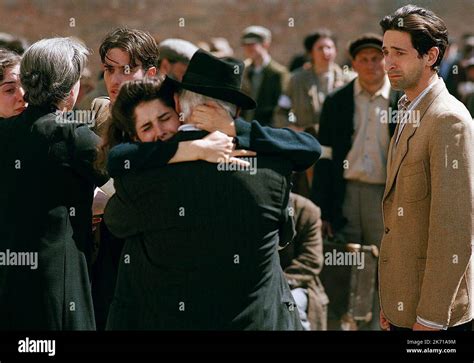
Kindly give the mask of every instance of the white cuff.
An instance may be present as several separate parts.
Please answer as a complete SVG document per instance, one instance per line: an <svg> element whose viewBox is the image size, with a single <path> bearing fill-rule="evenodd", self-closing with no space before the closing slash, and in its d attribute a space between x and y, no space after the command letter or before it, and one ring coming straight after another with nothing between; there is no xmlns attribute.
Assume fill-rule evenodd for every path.
<svg viewBox="0 0 474 363"><path fill-rule="evenodd" d="M320 158L321 159L328 159L332 160L332 148L330 147L321 145L322 152Z"/></svg>
<svg viewBox="0 0 474 363"><path fill-rule="evenodd" d="M278 100L278 106L284 109L290 109L292 105L291 99L286 95L281 95Z"/></svg>
<svg viewBox="0 0 474 363"><path fill-rule="evenodd" d="M417 322L420 324L430 328L443 330L447 330L448 327L441 324L435 323L417 316Z"/></svg>

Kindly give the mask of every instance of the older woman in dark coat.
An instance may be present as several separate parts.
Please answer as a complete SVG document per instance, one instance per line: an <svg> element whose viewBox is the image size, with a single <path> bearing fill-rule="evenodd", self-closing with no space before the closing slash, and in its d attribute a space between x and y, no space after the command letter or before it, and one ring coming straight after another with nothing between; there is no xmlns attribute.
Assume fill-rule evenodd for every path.
<svg viewBox="0 0 474 363"><path fill-rule="evenodd" d="M87 330L95 329L87 261L91 240L91 208L94 186L107 182L107 177L95 171L93 164L98 137L84 124L77 124L73 114L66 113L73 108L78 94L80 76L87 59L88 51L80 43L68 38L43 39L32 45L24 55L21 64L21 80L29 106L21 115L3 120L0 126L0 141L3 150L0 156L0 166L2 173L0 184L0 323L0 329Z"/></svg>

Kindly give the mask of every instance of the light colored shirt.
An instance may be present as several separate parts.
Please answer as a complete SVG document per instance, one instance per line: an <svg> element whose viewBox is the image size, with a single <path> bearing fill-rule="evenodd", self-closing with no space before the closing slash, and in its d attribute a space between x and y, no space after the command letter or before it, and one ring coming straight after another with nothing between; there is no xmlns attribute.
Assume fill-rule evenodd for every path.
<svg viewBox="0 0 474 363"><path fill-rule="evenodd" d="M202 130L198 128L193 124L184 124L178 127L178 131L184 131L182 132L191 131L202 131Z"/></svg>
<svg viewBox="0 0 474 363"><path fill-rule="evenodd" d="M425 96L434 86L438 81L438 79L432 83L425 88L414 100L410 102L405 93L398 102L398 107L399 111L404 111L398 113L399 117L398 123L399 123L397 135L396 139L395 144L397 144L399 140L403 130L410 119L410 113L415 110L418 105Z"/></svg>
<svg viewBox="0 0 474 363"><path fill-rule="evenodd" d="M366 183L383 185L386 181L386 170L388 150L390 139L387 123L381 120L384 112L388 109L390 93L390 84L387 76L381 88L372 95L363 89L358 78L354 82L354 100L355 104L354 117L354 131L352 147L346 158L348 167L344 172L344 178L348 180L357 181Z"/></svg>

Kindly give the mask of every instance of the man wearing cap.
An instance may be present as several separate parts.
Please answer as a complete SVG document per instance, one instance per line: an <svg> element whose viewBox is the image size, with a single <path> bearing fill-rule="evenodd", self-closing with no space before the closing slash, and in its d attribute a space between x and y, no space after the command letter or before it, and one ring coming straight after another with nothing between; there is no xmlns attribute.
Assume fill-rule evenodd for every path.
<svg viewBox="0 0 474 363"><path fill-rule="evenodd" d="M358 74L357 78L326 98L322 111L320 124L319 139L323 147L323 158L317 165L311 198L322 209L323 233L332 237L334 233L342 233L347 241L367 245L379 245L383 234L383 225L381 203L385 184L388 146L396 124L390 122L390 106L395 110L399 93L391 91L390 84L384 70L384 60L382 52L382 36L368 33L362 35L350 42L349 51L354 69ZM372 315L378 319L378 310Z"/></svg>
<svg viewBox="0 0 474 363"><path fill-rule="evenodd" d="M159 43L159 58L158 65L159 73L167 75L176 80L181 81L189 63L189 61L193 55L197 50L197 46L190 42L185 40L174 38L168 38Z"/></svg>
<svg viewBox="0 0 474 363"><path fill-rule="evenodd" d="M127 241L123 252L130 262L122 260L107 329L116 330L138 329L165 330L298 330L302 329L295 303L279 263L277 247L291 239L291 217L287 209L289 194L289 176L293 168L303 169L315 162L319 153L319 144L310 135L293 133L289 130L275 130L242 120L237 129L236 144L242 148L251 148L258 152L254 170L227 169L223 163L217 165L199 161L168 165L162 168L144 167L126 170L115 178L116 193L107 206L105 214L106 223L113 233ZM174 82L183 89L176 98L176 110L184 115L184 124L170 142L198 139L208 134L189 123L189 113L201 103L218 102L227 110L228 116L235 116L240 108L250 109L255 107L255 101L240 91L242 72L234 73L235 69L243 70L243 63L231 58L219 59L202 50L198 50L193 57L182 82ZM268 135L288 133L288 144L283 148L270 140ZM117 164L117 156L112 148L108 164ZM299 165L289 154L298 154Z"/></svg>
<svg viewBox="0 0 474 363"><path fill-rule="evenodd" d="M273 112L278 103L278 99L288 80L289 74L286 68L272 59L269 53L269 49L271 42L271 32L267 28L260 26L249 26L242 32L241 42L246 58L242 89L257 101L257 109L243 112L242 117L248 121L255 119L260 121L264 125L273 125Z"/></svg>

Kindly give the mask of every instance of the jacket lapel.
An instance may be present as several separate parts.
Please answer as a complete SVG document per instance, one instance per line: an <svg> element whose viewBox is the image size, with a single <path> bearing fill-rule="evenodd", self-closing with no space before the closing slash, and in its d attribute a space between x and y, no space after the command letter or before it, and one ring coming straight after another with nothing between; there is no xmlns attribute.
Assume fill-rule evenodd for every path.
<svg viewBox="0 0 474 363"><path fill-rule="evenodd" d="M394 151L394 146L400 125L399 123L395 130L395 132L391 140L388 158L388 163L387 182L383 199L387 197L393 186L399 171L401 164L405 157L409 149L409 141L416 131L421 125L425 114L429 107L439 94L446 88L443 80L439 78L436 85L425 95L416 108L410 112L410 117L417 114L413 111L419 112L419 118L418 123L413 118L406 124Z"/></svg>

